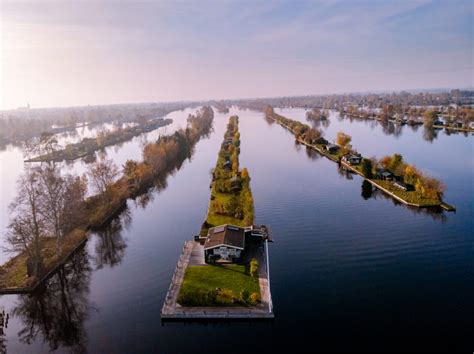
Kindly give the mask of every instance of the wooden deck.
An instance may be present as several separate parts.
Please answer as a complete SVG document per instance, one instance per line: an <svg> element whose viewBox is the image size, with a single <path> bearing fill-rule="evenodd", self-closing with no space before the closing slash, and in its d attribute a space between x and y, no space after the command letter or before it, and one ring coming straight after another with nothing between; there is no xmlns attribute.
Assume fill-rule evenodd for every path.
<svg viewBox="0 0 474 354"><path fill-rule="evenodd" d="M273 319L274 317L270 288L268 258L268 245L266 241L260 251L251 255L257 257L260 265L259 270L259 281L261 296L261 302L256 307L185 307L177 303L177 300L186 269L191 264L196 262L196 256L202 252L198 249L202 246L197 241L186 241L181 252L174 274L161 311L161 320L175 320L183 321L190 320L221 319L225 320L240 319Z"/></svg>

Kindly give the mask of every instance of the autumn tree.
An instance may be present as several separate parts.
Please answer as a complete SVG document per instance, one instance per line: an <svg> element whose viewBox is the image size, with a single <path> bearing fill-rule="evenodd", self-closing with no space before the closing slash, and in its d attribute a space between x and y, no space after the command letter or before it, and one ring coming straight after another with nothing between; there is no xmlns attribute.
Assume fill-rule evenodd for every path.
<svg viewBox="0 0 474 354"><path fill-rule="evenodd" d="M388 169L392 172L399 175L402 174L403 174L403 159L402 155L398 154L394 154L391 159Z"/></svg>
<svg viewBox="0 0 474 354"><path fill-rule="evenodd" d="M429 128L432 128L433 126L434 121L437 119L437 113L433 110L426 110L423 115L424 125Z"/></svg>
<svg viewBox="0 0 474 354"><path fill-rule="evenodd" d="M95 163L88 167L88 171L87 173L94 187L95 191L105 198L107 192L114 181L119 174L119 170L112 160L103 160Z"/></svg>
<svg viewBox="0 0 474 354"><path fill-rule="evenodd" d="M88 183L86 176L77 176L69 175L64 178L65 180L64 197L63 208L60 215L60 226L63 235L66 235L74 229L82 226L86 221L85 197L86 197Z"/></svg>
<svg viewBox="0 0 474 354"><path fill-rule="evenodd" d="M352 139L353 138L349 135L342 132L338 132L337 135L336 140L336 144L340 146L342 150L343 153L346 153L350 151L352 147L350 143Z"/></svg>
<svg viewBox="0 0 474 354"><path fill-rule="evenodd" d="M308 129L310 130L307 130L304 137L305 141L311 144L315 142L318 138L320 138L322 134L320 130L312 128Z"/></svg>

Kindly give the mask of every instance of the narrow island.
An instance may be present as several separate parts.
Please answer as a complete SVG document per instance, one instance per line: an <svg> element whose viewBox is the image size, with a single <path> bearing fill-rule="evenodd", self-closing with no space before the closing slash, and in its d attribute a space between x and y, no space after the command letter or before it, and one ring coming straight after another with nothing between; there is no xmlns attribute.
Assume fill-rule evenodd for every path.
<svg viewBox="0 0 474 354"><path fill-rule="evenodd" d="M297 142L315 150L332 161L340 164L348 170L358 174L374 186L393 198L404 204L415 207L440 207L448 211L455 211L455 207L443 201L442 198L445 188L444 184L440 181L427 175L412 165L405 163L402 156L397 154L380 159L364 157L355 150L350 143L352 137L340 131L334 145L322 137L321 131L295 120L289 119L274 112L273 107L269 106L265 110L265 118L276 122L291 132L295 137Z"/></svg>
<svg viewBox="0 0 474 354"><path fill-rule="evenodd" d="M85 157L92 154L96 151L103 149L106 147L122 143L130 140L136 136L147 133L172 123L172 119L167 119L160 118L156 119L152 119L140 122L136 125L124 128L119 128L113 131L107 132L99 132L95 138L83 138L80 142L73 144L67 144L64 149L48 151L48 153L25 160L25 162L47 162L52 161L59 162L65 160L73 160Z"/></svg>
<svg viewBox="0 0 474 354"><path fill-rule="evenodd" d="M230 117L215 169L212 172L211 195L206 219L202 225L199 234L185 243L162 308L161 315L162 320L230 319L273 319L274 315L270 291L268 253L269 229L263 225L254 225L254 209L249 174L246 168L239 169L240 135L238 128L238 116Z"/></svg>
<svg viewBox="0 0 474 354"><path fill-rule="evenodd" d="M91 179L96 194L90 197L85 197L88 186L85 178L77 176L63 176L58 165L46 163L28 168L19 181L19 193L11 208L13 212L7 236L7 242L16 255L0 267L0 294L32 292L62 266L87 240L89 230L103 228L126 207L128 199L132 199L144 194L182 165L185 160L191 157L197 143L212 131L214 113L211 107L205 105L194 115L188 116L186 129L180 129L171 135L161 137L156 141L146 145L143 152L143 161L128 160L121 171L111 160L99 161L90 167L87 178ZM43 211L55 209L55 213ZM41 193L44 189L49 193Z"/></svg>

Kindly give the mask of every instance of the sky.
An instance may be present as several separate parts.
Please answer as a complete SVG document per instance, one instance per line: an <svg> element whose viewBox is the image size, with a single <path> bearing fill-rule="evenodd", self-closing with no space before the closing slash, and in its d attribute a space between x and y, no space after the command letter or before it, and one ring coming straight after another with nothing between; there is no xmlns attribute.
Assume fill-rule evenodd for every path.
<svg viewBox="0 0 474 354"><path fill-rule="evenodd" d="M0 109L10 109L30 104L32 108L40 107L233 98L262 97L429 88L462 88L474 86L473 32L474 2L452 0L432 1L428 0L276 1L245 0L241 1L101 1L16 1L0 0Z"/></svg>

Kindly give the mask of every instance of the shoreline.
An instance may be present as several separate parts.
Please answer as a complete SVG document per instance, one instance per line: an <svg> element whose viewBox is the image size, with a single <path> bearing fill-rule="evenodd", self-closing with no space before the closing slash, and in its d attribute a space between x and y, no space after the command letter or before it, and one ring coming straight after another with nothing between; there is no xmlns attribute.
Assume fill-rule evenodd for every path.
<svg viewBox="0 0 474 354"><path fill-rule="evenodd" d="M44 246L43 257L45 271L38 280L27 274L26 257L26 251L18 253L0 266L0 294L28 293L33 291L58 269L65 264L72 254L88 240L89 231L103 228L126 207L128 199L133 199L149 190L157 180L165 177L186 159L189 155L178 156L161 170L156 172L148 179L140 180L138 187L131 187L124 175L112 184L111 188L120 188L126 186L125 190L117 198L107 201L106 210L101 211L100 209L104 201L97 202L101 195L95 195L84 200L87 216L87 220L64 238L72 244L63 244L66 250L56 259L50 260L51 264L47 264L46 251L55 252L55 246L50 244L54 238L44 238L43 242L49 247ZM209 125L197 126L194 137L190 135L190 125L180 133L186 137L188 148L192 149L201 139L209 133L212 127L213 111ZM205 118L198 118L198 124L208 124ZM174 133L167 139L176 139L178 133ZM19 283L23 286L10 286ZM94 214L99 210L98 217Z"/></svg>

